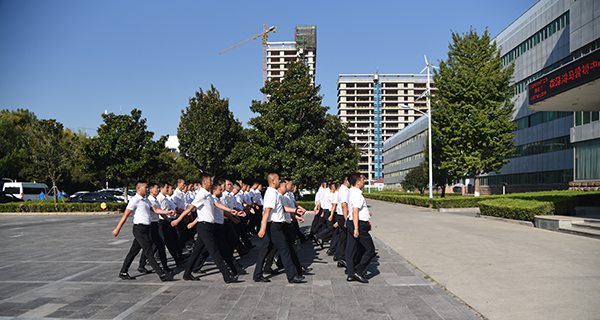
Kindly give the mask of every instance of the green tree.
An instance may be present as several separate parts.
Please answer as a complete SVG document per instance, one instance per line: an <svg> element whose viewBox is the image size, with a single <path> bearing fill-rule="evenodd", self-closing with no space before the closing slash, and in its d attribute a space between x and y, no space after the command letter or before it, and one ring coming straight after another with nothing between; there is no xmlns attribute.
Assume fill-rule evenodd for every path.
<svg viewBox="0 0 600 320"><path fill-rule="evenodd" d="M127 202L127 192L130 179L148 177L167 168L166 164L159 160L160 154L168 151L165 145L168 136L162 136L156 141L152 140L155 133L147 130L146 119L141 119L141 110L133 109L130 115L116 115L112 113L102 115L104 122L97 130L97 136L88 140L84 148L84 154L87 159L88 168L94 171L104 171L109 179L117 179L124 182L126 200Z"/></svg>
<svg viewBox="0 0 600 320"><path fill-rule="evenodd" d="M432 146L433 152L432 157L433 167L432 165L433 173L433 183L435 188L441 188L441 198L445 197L445 187L449 184L454 180L459 178L450 169L443 167L441 163L442 159L443 146L439 145L439 140L434 139L432 142ZM429 153L428 143L425 143L424 148L424 160L427 170L427 177L428 179Z"/></svg>
<svg viewBox="0 0 600 320"><path fill-rule="evenodd" d="M260 115L249 120L250 129L245 130L245 140L237 145L234 156L238 156L237 168L243 178L247 179L251 178L266 179L269 172L276 172L291 177L302 187L316 185L320 179L337 179L344 173L357 171L360 154L357 148L352 144L346 131L347 127L341 123L337 117L326 113L329 108L321 105L322 97L319 93L321 87L311 85L312 78L307 67L301 62L289 62L283 81L267 81L261 92L269 96L268 102L253 101L250 110Z"/></svg>
<svg viewBox="0 0 600 320"><path fill-rule="evenodd" d="M428 165L426 161L423 161L416 167L410 170L406 175L401 183L402 188L406 191L412 191L416 189L420 192L421 196L423 196L424 192L428 185Z"/></svg>
<svg viewBox="0 0 600 320"><path fill-rule="evenodd" d="M175 185L177 179L181 178L187 181L193 181L197 180L198 174L198 170L190 161L179 155L173 152L166 152L159 157L160 161L164 162L169 164L169 169L159 172L152 176L149 180L156 182L166 181L171 183Z"/></svg>
<svg viewBox="0 0 600 320"><path fill-rule="evenodd" d="M514 93L510 84L514 69L513 65L503 68L499 51L486 30L481 37L472 29L462 36L456 33L451 34L453 41L449 45L448 59L439 63L439 71L435 71L433 78L437 92L432 104L433 137L437 145L442 147L440 167L456 174L475 176L475 193L479 194L479 176L493 171L499 171L503 165L509 162L506 157L514 151L513 141L516 124L512 123L513 105L511 99Z"/></svg>
<svg viewBox="0 0 600 320"><path fill-rule="evenodd" d="M16 110L4 110L0 111L0 175L16 180L22 180L21 170L29 163L25 160L24 149L26 127L38 121L35 114L26 109L18 109Z"/></svg>
<svg viewBox="0 0 600 320"><path fill-rule="evenodd" d="M222 99L218 91L212 86L205 94L201 88L196 92L195 97L189 97L189 105L182 113L178 129L179 149L182 156L193 164L197 169L214 177L224 175L229 169L228 156L241 136L242 128L241 124L229 109L229 102L227 98Z"/></svg>
<svg viewBox="0 0 600 320"><path fill-rule="evenodd" d="M57 182L61 180L62 176L70 165L72 156L72 149L70 140L66 139L62 124L53 119L48 120L41 120L30 124L27 128L25 136L26 154L33 170L33 176L41 180L50 180L54 196L54 202L56 202L57 190Z"/></svg>

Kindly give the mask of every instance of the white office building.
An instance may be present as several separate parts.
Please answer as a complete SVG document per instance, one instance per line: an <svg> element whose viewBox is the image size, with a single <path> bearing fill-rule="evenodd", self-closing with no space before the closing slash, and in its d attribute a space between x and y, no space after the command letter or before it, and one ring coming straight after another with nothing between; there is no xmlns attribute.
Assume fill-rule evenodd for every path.
<svg viewBox="0 0 600 320"><path fill-rule="evenodd" d="M309 68L309 72L313 77L313 85L316 72L316 26L312 25L297 25L295 28L295 37L294 41L284 42L267 42L267 80L281 81L287 69L287 64L291 61L304 61Z"/></svg>

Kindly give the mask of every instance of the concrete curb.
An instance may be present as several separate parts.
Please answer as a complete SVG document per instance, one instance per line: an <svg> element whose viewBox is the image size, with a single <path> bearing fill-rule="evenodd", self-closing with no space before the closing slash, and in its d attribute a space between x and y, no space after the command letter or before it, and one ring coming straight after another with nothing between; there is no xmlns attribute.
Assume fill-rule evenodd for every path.
<svg viewBox="0 0 600 320"><path fill-rule="evenodd" d="M467 212L480 213L480 209L477 207L471 207L467 208L441 208L437 210L440 212Z"/></svg>
<svg viewBox="0 0 600 320"><path fill-rule="evenodd" d="M490 216L482 215L478 215L479 218L483 218L493 220L501 221L510 223L515 224L517 224L530 227L535 227L533 223L529 221L514 220L510 219L503 218Z"/></svg>
<svg viewBox="0 0 600 320"><path fill-rule="evenodd" d="M106 211L108 212L4 212L0 213L0 216L5 215L21 215L25 216L36 215L103 215L118 214L122 214L122 212Z"/></svg>

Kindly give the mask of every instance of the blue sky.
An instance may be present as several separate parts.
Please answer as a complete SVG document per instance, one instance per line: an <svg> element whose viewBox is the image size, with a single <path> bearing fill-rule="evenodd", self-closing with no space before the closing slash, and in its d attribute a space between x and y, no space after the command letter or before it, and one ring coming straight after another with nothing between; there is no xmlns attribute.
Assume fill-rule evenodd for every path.
<svg viewBox="0 0 600 320"><path fill-rule="evenodd" d="M322 86L323 105L330 107L330 113L336 114L336 82L339 74L374 73L379 66L379 73L419 73L424 67L424 53L437 65L437 61L446 59L452 31L465 34L471 26L480 34L487 28L494 37L536 2L532 0L474 1L186 1L158 1L0 0L0 108L13 110L18 108L29 109L42 119L56 119L75 131L84 128L89 135L102 123L101 115L104 111L129 113L133 108L140 109L154 135L176 134L181 112L198 89L207 90L212 83L223 97L229 97L231 111L243 124L255 115L249 109L252 99L262 99L262 47L259 38L220 55L220 51L262 32L262 23L277 27L277 32L269 36L269 41L292 41L295 24L317 24L317 61L316 82Z"/></svg>

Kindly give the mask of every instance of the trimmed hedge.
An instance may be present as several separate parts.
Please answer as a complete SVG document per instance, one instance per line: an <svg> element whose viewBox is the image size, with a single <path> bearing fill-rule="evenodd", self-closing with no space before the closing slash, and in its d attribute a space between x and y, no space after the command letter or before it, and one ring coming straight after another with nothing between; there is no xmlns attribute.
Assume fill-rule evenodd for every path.
<svg viewBox="0 0 600 320"><path fill-rule="evenodd" d="M552 215L554 211L554 205L552 202L532 200L526 200L515 198L504 198L502 199L490 199L479 202L480 213L483 215L500 217L508 219L527 221L533 221L536 215Z"/></svg>
<svg viewBox="0 0 600 320"><path fill-rule="evenodd" d="M0 212L102 212L101 203L71 203L67 202L51 203L39 201L30 201L26 202L21 202L0 204ZM125 203L115 203L109 202L105 211L108 212L124 212L127 204Z"/></svg>
<svg viewBox="0 0 600 320"><path fill-rule="evenodd" d="M535 215L575 215L575 206L600 206L600 192L592 191L560 190L562 191L553 191L518 193L502 195L470 197L435 198L431 199L425 196L415 195L409 195L405 193L382 192L362 193L367 198L438 209L443 208L453 208L480 207L481 214L519 220L532 221Z"/></svg>
<svg viewBox="0 0 600 320"><path fill-rule="evenodd" d="M312 201L297 201L297 204L307 210L313 210L315 205L314 200Z"/></svg>

